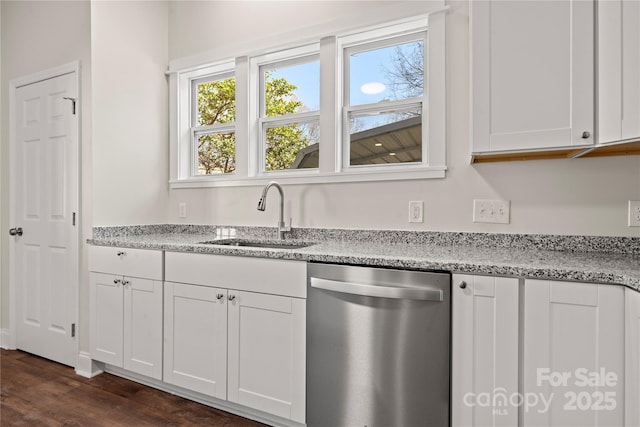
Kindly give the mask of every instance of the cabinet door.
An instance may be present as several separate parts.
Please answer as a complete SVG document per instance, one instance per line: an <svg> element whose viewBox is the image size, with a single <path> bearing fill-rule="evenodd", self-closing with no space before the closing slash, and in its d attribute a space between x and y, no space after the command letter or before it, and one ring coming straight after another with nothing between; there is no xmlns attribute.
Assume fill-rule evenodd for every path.
<svg viewBox="0 0 640 427"><path fill-rule="evenodd" d="M625 424L627 427L640 426L640 392L640 293L629 289L625 289L626 299L626 320L625 329L626 333L625 348L626 353L625 358L626 367L625 384Z"/></svg>
<svg viewBox="0 0 640 427"><path fill-rule="evenodd" d="M475 153L520 150L532 150L591 145L594 140L594 2L590 0L559 0L551 1L471 1L472 81L472 148ZM589 132L589 137L583 139L584 131Z"/></svg>
<svg viewBox="0 0 640 427"><path fill-rule="evenodd" d="M525 284L524 322L523 387L525 397L531 404L523 412L524 426L619 426L624 425L624 289L618 286L565 282L527 280Z"/></svg>
<svg viewBox="0 0 640 427"><path fill-rule="evenodd" d="M221 399L226 399L227 347L227 327L226 290L193 285L165 282L164 315L164 381L191 390Z"/></svg>
<svg viewBox="0 0 640 427"><path fill-rule="evenodd" d="M515 426L518 422L518 407L507 405L503 397L493 405L493 397L508 396L518 392L518 338L519 322L518 318L519 290L518 279L463 275L454 275L452 294L452 423L453 427L470 426L478 427L489 426Z"/></svg>
<svg viewBox="0 0 640 427"><path fill-rule="evenodd" d="M229 290L229 361L228 400L299 422L304 423L305 419L305 345L306 301L302 299L255 293Z"/></svg>
<svg viewBox="0 0 640 427"><path fill-rule="evenodd" d="M636 0L608 0L598 2L598 114L599 122L598 142L603 143L640 138L640 3Z"/></svg>
<svg viewBox="0 0 640 427"><path fill-rule="evenodd" d="M157 379L162 379L162 307L163 303L162 282L153 280L124 277L124 359L123 363L125 369Z"/></svg>
<svg viewBox="0 0 640 427"><path fill-rule="evenodd" d="M119 367L123 367L123 300L122 277L99 273L90 272L90 346L92 359L100 361Z"/></svg>

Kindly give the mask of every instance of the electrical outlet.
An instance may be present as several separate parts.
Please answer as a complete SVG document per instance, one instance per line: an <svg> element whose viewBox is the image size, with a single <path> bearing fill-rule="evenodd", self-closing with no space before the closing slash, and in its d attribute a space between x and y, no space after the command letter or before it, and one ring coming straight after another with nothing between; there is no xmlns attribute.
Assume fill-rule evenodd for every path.
<svg viewBox="0 0 640 427"><path fill-rule="evenodd" d="M422 223L424 220L423 214L424 202L422 201L409 201L409 223Z"/></svg>
<svg viewBox="0 0 640 427"><path fill-rule="evenodd" d="M510 224L510 201L494 200L474 200L473 211L473 222Z"/></svg>
<svg viewBox="0 0 640 427"><path fill-rule="evenodd" d="M187 211L186 204L185 202L181 202L180 204L179 202L179 217L182 218L186 218L187 216Z"/></svg>
<svg viewBox="0 0 640 427"><path fill-rule="evenodd" d="M633 227L640 227L640 201L629 201L628 216L628 226Z"/></svg>

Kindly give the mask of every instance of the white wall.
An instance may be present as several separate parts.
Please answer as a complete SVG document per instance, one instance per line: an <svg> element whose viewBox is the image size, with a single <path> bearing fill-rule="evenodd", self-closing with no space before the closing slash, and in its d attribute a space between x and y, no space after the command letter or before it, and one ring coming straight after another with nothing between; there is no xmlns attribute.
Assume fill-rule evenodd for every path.
<svg viewBox="0 0 640 427"><path fill-rule="evenodd" d="M9 303L8 258L9 237L7 231L10 227L9 220L9 115L8 89L10 80L78 60L81 64L81 88L80 101L82 154L83 158L82 179L82 225L84 234L91 230L90 201L90 186L86 177L90 177L90 164L87 160L86 153L90 153L91 139L91 86L90 82L91 70L90 39L90 3L86 1L60 1L56 2L44 1L0 1L1 15L0 29L1 37L1 98L1 130L0 159L2 175L2 185L0 209L0 241L2 245L2 313L1 324L4 329L9 327ZM86 250L80 264L86 269ZM83 298L83 287L81 287L81 298Z"/></svg>
<svg viewBox="0 0 640 427"><path fill-rule="evenodd" d="M294 226L315 227L372 228L530 233L640 236L640 229L627 227L627 200L640 200L640 156L568 160L557 160L469 165L469 10L467 2L453 1L447 17L447 93L448 97L447 158L448 170L446 179L377 183L297 185L285 187L287 217L291 211ZM393 2L198 2L180 1L171 3L169 19L169 59L193 58L204 52L229 52L237 45L245 49L253 43L264 44L264 39L283 42L298 28L331 24L333 18L343 21L351 15L355 19L373 8L386 7ZM277 196L271 195L266 212L257 212L256 205L262 189L257 187L171 190L168 221L173 222L274 226L277 218ZM477 224L472 222L472 203L474 199L511 199L511 225ZM408 204L409 200L425 200L425 224L408 224ZM186 201L188 214L187 220L178 218L178 205ZM217 25L205 25L209 21Z"/></svg>
<svg viewBox="0 0 640 427"><path fill-rule="evenodd" d="M165 73L168 62L168 6L166 2L130 1L124 2L98 1L91 4L91 44L93 67L92 83L93 109L93 222L94 226L166 222L168 190L168 88Z"/></svg>

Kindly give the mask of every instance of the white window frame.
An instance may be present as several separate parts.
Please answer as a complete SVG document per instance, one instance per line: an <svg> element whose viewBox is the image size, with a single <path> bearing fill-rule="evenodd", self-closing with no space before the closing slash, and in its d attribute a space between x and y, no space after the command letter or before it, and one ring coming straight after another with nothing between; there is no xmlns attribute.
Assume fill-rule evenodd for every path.
<svg viewBox="0 0 640 427"><path fill-rule="evenodd" d="M414 14L409 18L401 18L389 23L366 27L350 31L328 30L332 32L309 37L302 32L298 37L307 43L280 46L276 49L268 49L267 41L255 43L259 47L239 49L235 58L215 62L215 52L211 53L209 65L199 66L205 56L173 60L168 73L170 80L170 188L194 188L228 186L249 186L262 185L275 178L283 183L292 184L402 180L444 178L446 169L446 141L445 18L447 7L442 6L428 13ZM427 39L425 43L425 99L422 106L423 128L423 150L421 164L409 163L387 167L345 167L343 136L344 47L366 39L391 37L427 27ZM258 121L259 64L303 56L309 53L309 46L319 47L321 88L319 119L320 123L319 168L265 172L260 166L264 164L260 156L259 134L261 126ZM232 174L191 176L191 129L190 81L214 73L221 73L235 70L236 87L236 171ZM379 16L376 22L384 22L384 16ZM227 55L230 49L226 47L222 51ZM391 14L397 9L388 9ZM415 8L424 7L416 3Z"/></svg>
<svg viewBox="0 0 640 427"><path fill-rule="evenodd" d="M254 57L250 59L250 122L256 126L251 126L249 141L249 148L255 160L253 171L255 176L272 178L281 176L301 176L318 175L319 168L271 171L266 171L266 130L270 128L290 125L296 123L308 123L314 121L320 122L320 109L313 111L289 114L272 117L266 117L266 93L263 69L285 67L312 62L320 61L320 42Z"/></svg>
<svg viewBox="0 0 640 427"><path fill-rule="evenodd" d="M195 169L197 164L196 133L204 133L208 130L219 131L227 125L195 126L195 114L197 114L197 101L193 103L193 86L194 82L210 79L217 80L217 76L232 77L235 71L235 61L225 61L190 70L186 72L170 75L170 82L173 89L170 94L170 114L172 118L170 139L171 143L170 155L171 159L171 165L170 169L171 183L182 182L200 182L233 174L207 175L195 175ZM236 165L237 163L237 149L236 151Z"/></svg>
<svg viewBox="0 0 640 427"><path fill-rule="evenodd" d="M341 72L343 84L342 99L342 130L343 170L363 171L369 169L381 172L403 168L407 169L424 167L428 167L428 160L422 155L422 161L390 164L350 165L350 138L349 121L351 113L384 113L393 110L420 109L422 122L422 153L427 153L429 144L428 125L424 115L424 103L426 90L423 90L423 96L351 106L350 97L350 76L349 57L353 54L392 46L419 40L423 41L423 54L425 58L428 47L427 30L425 23L417 21L412 25L402 24L381 29L377 29L356 34L341 38L338 41L342 62ZM423 81L427 82L427 71L423 68Z"/></svg>
<svg viewBox="0 0 640 427"><path fill-rule="evenodd" d="M196 78L192 78L188 81L191 87L191 92L189 102L191 108L190 117L190 145L189 149L191 157L189 172L191 178L232 176L236 174L233 172L221 174L198 175L197 172L199 162L198 157L198 137L202 135L213 134L228 133L233 132L235 135L236 122L223 123L219 123L211 125L196 125L198 111L197 98L197 85L201 83L211 82L235 78L235 74L234 69L222 72L217 72Z"/></svg>

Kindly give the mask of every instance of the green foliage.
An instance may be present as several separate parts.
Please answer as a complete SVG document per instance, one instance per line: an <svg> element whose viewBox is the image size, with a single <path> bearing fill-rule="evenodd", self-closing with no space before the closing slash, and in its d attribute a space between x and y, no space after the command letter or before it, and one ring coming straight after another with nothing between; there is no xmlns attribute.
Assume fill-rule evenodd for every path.
<svg viewBox="0 0 640 427"><path fill-rule="evenodd" d="M198 114L197 125L212 125L218 123L229 123L235 121L235 78L228 78L230 79L221 80L198 85L198 90L197 94L198 100Z"/></svg>
<svg viewBox="0 0 640 427"><path fill-rule="evenodd" d="M198 112L197 125L208 125L230 123L235 121L235 78L200 84L197 91L198 101ZM266 158L265 169L269 171L289 169L294 161L299 150L309 145L310 139L303 126L290 125L267 129ZM200 174L228 173L235 171L235 133L210 133L198 137L198 161ZM266 95L266 117L273 117L303 111L305 105L294 95L297 87L283 78L273 78L268 72L265 77Z"/></svg>

